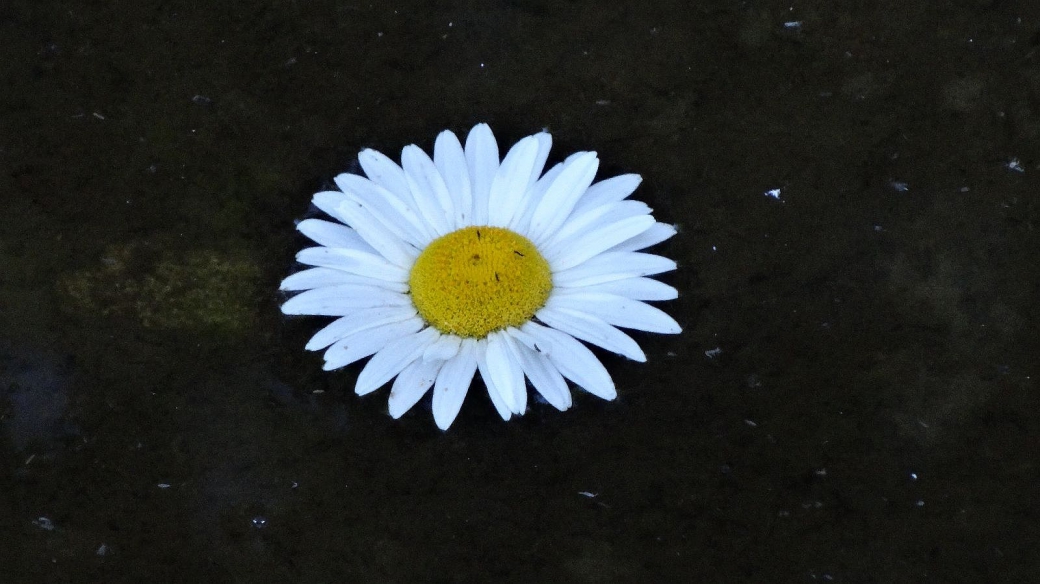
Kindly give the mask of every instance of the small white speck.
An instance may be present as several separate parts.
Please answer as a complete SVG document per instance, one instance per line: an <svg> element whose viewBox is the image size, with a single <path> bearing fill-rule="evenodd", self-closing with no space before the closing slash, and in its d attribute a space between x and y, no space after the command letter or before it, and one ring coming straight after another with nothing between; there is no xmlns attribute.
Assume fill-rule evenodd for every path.
<svg viewBox="0 0 1040 584"><path fill-rule="evenodd" d="M164 489L168 489L171 485L167 483L160 483L156 485L159 487L157 488Z"/></svg>
<svg viewBox="0 0 1040 584"><path fill-rule="evenodd" d="M578 494L585 497L590 498L594 498L598 496L598 494L587 491L579 491Z"/></svg>
<svg viewBox="0 0 1040 584"><path fill-rule="evenodd" d="M755 428L759 425L758 424L752 420L748 419L745 419L744 422L747 426L754 428Z"/></svg>
<svg viewBox="0 0 1040 584"><path fill-rule="evenodd" d="M33 523L43 529L48 531L52 531L56 528L50 518L43 516L41 516L34 520L33 519Z"/></svg>
<svg viewBox="0 0 1040 584"><path fill-rule="evenodd" d="M925 503L923 500L919 500L914 504L918 507L922 507L926 504Z"/></svg>
<svg viewBox="0 0 1040 584"><path fill-rule="evenodd" d="M1017 157L1012 159L1006 163L1006 168L1012 171L1023 173L1025 172L1024 168L1020 165L1020 161Z"/></svg>
<svg viewBox="0 0 1040 584"><path fill-rule="evenodd" d="M100 113L96 112L94 112L93 115L96 119L100 120L104 120L106 119L105 116Z"/></svg>
<svg viewBox="0 0 1040 584"><path fill-rule="evenodd" d="M96 555L100 556L104 556L108 554L110 550L106 544L102 543L96 551Z"/></svg>
<svg viewBox="0 0 1040 584"><path fill-rule="evenodd" d="M897 192L907 192L909 189L909 184L903 181L890 181L889 184L890 188L891 188Z"/></svg>
<svg viewBox="0 0 1040 584"><path fill-rule="evenodd" d="M822 477L827 476L827 472L826 468L821 468L814 471L814 475Z"/></svg>
<svg viewBox="0 0 1040 584"><path fill-rule="evenodd" d="M911 480L914 481L918 480L918 476L917 473L911 472L910 475L909 474Z"/></svg>
<svg viewBox="0 0 1040 584"><path fill-rule="evenodd" d="M781 188L775 188L765 191L764 194L765 196L773 198L780 201L781 193Z"/></svg>
<svg viewBox="0 0 1040 584"><path fill-rule="evenodd" d="M783 28L791 30L797 30L801 29L802 25L802 21L788 21L783 24Z"/></svg>
<svg viewBox="0 0 1040 584"><path fill-rule="evenodd" d="M704 352L705 356L711 359L714 359L723 353L721 347L716 347L716 348L708 350Z"/></svg>

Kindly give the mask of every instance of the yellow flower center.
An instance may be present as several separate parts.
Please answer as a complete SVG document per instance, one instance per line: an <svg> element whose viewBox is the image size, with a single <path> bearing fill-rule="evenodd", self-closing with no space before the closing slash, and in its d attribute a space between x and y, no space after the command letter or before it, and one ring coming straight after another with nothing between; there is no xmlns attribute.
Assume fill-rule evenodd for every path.
<svg viewBox="0 0 1040 584"><path fill-rule="evenodd" d="M413 302L423 320L443 333L481 339L493 331L524 324L544 305L552 289L551 272L548 263L528 239L508 229L485 226L471 226L454 231L431 242L417 259L411 271L409 282Z"/></svg>

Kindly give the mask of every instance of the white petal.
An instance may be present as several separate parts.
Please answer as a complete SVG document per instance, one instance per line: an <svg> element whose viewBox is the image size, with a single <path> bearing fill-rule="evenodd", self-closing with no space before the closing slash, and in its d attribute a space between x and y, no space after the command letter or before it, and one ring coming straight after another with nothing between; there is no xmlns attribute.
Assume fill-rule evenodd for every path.
<svg viewBox="0 0 1040 584"><path fill-rule="evenodd" d="M417 359L404 368L394 381L388 400L388 407L389 413L394 419L398 419L422 398L433 384L444 362L440 361L425 361Z"/></svg>
<svg viewBox="0 0 1040 584"><path fill-rule="evenodd" d="M329 347L325 352L323 369L328 371L342 367L369 356L384 348L387 344L419 330L425 325L421 318L415 317L399 322L389 324L369 330L364 330L339 340Z"/></svg>
<svg viewBox="0 0 1040 584"><path fill-rule="evenodd" d="M543 242L565 222L577 201L592 182L599 165L595 152L585 152L578 156L564 168L549 187L535 209L528 232L533 242L537 244Z"/></svg>
<svg viewBox="0 0 1040 584"><path fill-rule="evenodd" d="M545 166L545 162L549 157L549 152L552 148L552 136L547 132L540 132L534 136L538 141L538 156L535 160L535 164L531 169L530 180L527 181L527 186L521 199L520 204L509 223L509 229L519 233L525 233L530 226L530 217L535 215L535 211L546 190L538 188L539 178Z"/></svg>
<svg viewBox="0 0 1040 584"><path fill-rule="evenodd" d="M486 225L488 218L488 203L491 184L498 170L499 164L499 149L491 130L487 124L478 124L470 132L466 140L465 153L470 175L473 207L472 225Z"/></svg>
<svg viewBox="0 0 1040 584"><path fill-rule="evenodd" d="M435 237L443 236L452 230L451 223L454 217L453 202L442 177L433 162L423 150L415 145L408 145L402 151L402 165L414 200L425 222L432 230Z"/></svg>
<svg viewBox="0 0 1040 584"><path fill-rule="evenodd" d="M395 194L399 200L411 203L411 194L404 173L400 166L387 156L378 151L371 149L365 149L359 153L358 160L367 177L374 183Z"/></svg>
<svg viewBox="0 0 1040 584"><path fill-rule="evenodd" d="M442 430L447 430L457 416L470 386L477 367L476 352L476 340L467 338L463 340L458 353L443 365L437 378L432 401L434 419L438 427Z"/></svg>
<svg viewBox="0 0 1040 584"><path fill-rule="evenodd" d="M651 254L635 252L604 252L571 269L553 273L553 285L563 287L575 287L592 285L626 278L658 274L676 269L676 263L671 259Z"/></svg>
<svg viewBox="0 0 1040 584"><path fill-rule="evenodd" d="M516 232L527 235L529 231L531 220L535 210L549 188L562 171L566 167L582 153L577 153L571 155L562 162L554 165L528 189L528 193L523 204L523 211L514 217L514 221L510 222L510 228Z"/></svg>
<svg viewBox="0 0 1040 584"><path fill-rule="evenodd" d="M444 131L437 137L434 148L434 162L444 181L453 200L454 216L453 228L457 229L469 225L472 218L472 211L473 205L470 178L464 150L456 135L450 131Z"/></svg>
<svg viewBox="0 0 1040 584"><path fill-rule="evenodd" d="M365 395L377 389L395 376L412 362L420 358L424 350L438 338L441 334L431 326L421 331L389 342L368 361L358 377L354 391L359 395Z"/></svg>
<svg viewBox="0 0 1040 584"><path fill-rule="evenodd" d="M637 174L627 174L609 178L591 185L575 206L574 211L576 213L599 206L623 200L632 194L640 184L642 180L641 176Z"/></svg>
<svg viewBox="0 0 1040 584"><path fill-rule="evenodd" d="M543 131L533 135L538 142L538 154L534 165L532 169L532 173L528 183L528 188L534 185L544 170L544 166L552 146L552 136L547 132Z"/></svg>
<svg viewBox="0 0 1040 584"><path fill-rule="evenodd" d="M488 364L486 355L488 346L488 342L484 340L477 341L476 350L477 366L483 380L487 388L489 396L496 410L503 420L509 420L512 414L508 405L501 391L495 383L491 374L491 370Z"/></svg>
<svg viewBox="0 0 1040 584"><path fill-rule="evenodd" d="M407 283L396 284L363 276L360 276L332 268L316 267L299 271L285 278L280 284L279 289L285 291L296 291L307 290L327 286L346 284L367 284L380 286L395 291L404 292L408 290Z"/></svg>
<svg viewBox="0 0 1040 584"><path fill-rule="evenodd" d="M309 265L338 269L349 273L385 281L401 283L408 281L409 271L392 263L383 257L375 254L343 248L312 247L301 250L296 257L298 262Z"/></svg>
<svg viewBox="0 0 1040 584"><path fill-rule="evenodd" d="M561 295L574 293L595 292L600 292L619 295L635 300L656 301L672 300L678 297L678 291L673 287L654 279L642 277L633 277L576 288L564 287L555 287L552 293Z"/></svg>
<svg viewBox="0 0 1040 584"><path fill-rule="evenodd" d="M562 247L567 247L573 239L591 231L604 224L635 216L648 215L653 211L646 204L639 201L621 201L593 208L581 213L575 212L571 216L558 231L548 238L543 247L545 254L550 255L557 255Z"/></svg>
<svg viewBox="0 0 1040 584"><path fill-rule="evenodd" d="M310 339L305 348L312 351L323 349L342 339L361 332L403 321L416 317L417 313L414 307L409 305L371 308L357 310L332 322L318 332Z"/></svg>
<svg viewBox="0 0 1040 584"><path fill-rule="evenodd" d="M458 351L461 344L462 338L455 335L443 334L438 340L426 349L422 356L422 361L445 361L452 358Z"/></svg>
<svg viewBox="0 0 1040 584"><path fill-rule="evenodd" d="M508 151L491 184L488 205L489 210L488 225L504 227L508 225L519 208L528 187L539 152L539 144L536 137L528 136L518 142Z"/></svg>
<svg viewBox="0 0 1040 584"><path fill-rule="evenodd" d="M526 403L526 390L523 372L509 345L503 332L499 331L487 335L488 345L486 353L487 366L495 386L497 387L505 401L506 405L513 414L521 415L525 412L520 405Z"/></svg>
<svg viewBox="0 0 1040 584"><path fill-rule="evenodd" d="M403 240L421 249L432 239L432 235L426 228L425 222L420 218L414 203L410 199L403 200L390 191L363 177L349 173L344 173L335 177L336 185L347 194L355 196L364 206L383 226Z"/></svg>
<svg viewBox="0 0 1040 584"><path fill-rule="evenodd" d="M547 302L546 307L560 308L592 316L618 327L665 334L679 334L682 329L673 318L659 309L639 301L611 294L588 292L564 295L554 294Z"/></svg>
<svg viewBox="0 0 1040 584"><path fill-rule="evenodd" d="M358 309L367 308L412 305L408 296L375 286L347 284L343 285L323 287L305 291L289 299L280 307L283 313L289 315L311 315L342 316L347 315Z"/></svg>
<svg viewBox="0 0 1040 584"><path fill-rule="evenodd" d="M339 207L343 202L347 201L347 197L345 193L338 191L323 191L314 194L312 198L312 204L328 215L340 222L349 225L348 219L339 212Z"/></svg>
<svg viewBox="0 0 1040 584"><path fill-rule="evenodd" d="M520 372L516 379L520 382L514 386L514 402L513 414L522 415L526 412L527 406L527 387L520 358L520 352L522 349L519 342L510 335L504 331L500 331L499 333L504 343L507 347L513 359L515 366Z"/></svg>
<svg viewBox="0 0 1040 584"><path fill-rule="evenodd" d="M411 266L420 251L406 242L376 219L360 200L353 196L344 194L345 200L335 209L345 222L352 226L365 241L381 255L390 262L400 267Z"/></svg>
<svg viewBox="0 0 1040 584"><path fill-rule="evenodd" d="M570 392L564 379L557 368L550 362L546 356L531 349L521 343L517 343L517 356L524 372L536 390L552 405L561 411L568 409L572 404ZM520 332L513 328L507 333L512 335L513 331Z"/></svg>
<svg viewBox="0 0 1040 584"><path fill-rule="evenodd" d="M544 339L540 341L526 332L525 330L512 327L507 329L509 333L517 342L538 353L548 353L551 349L550 345L546 345Z"/></svg>
<svg viewBox="0 0 1040 584"><path fill-rule="evenodd" d="M664 223L658 222L642 233L611 248L609 251L623 252L628 251L635 251L647 248L662 242L670 238L676 234L676 230L674 226Z"/></svg>
<svg viewBox="0 0 1040 584"><path fill-rule="evenodd" d="M599 318L569 309L552 307L547 305L536 313L536 317L546 324L563 332L639 362L646 362L645 355L636 342L626 334Z"/></svg>
<svg viewBox="0 0 1040 584"><path fill-rule="evenodd" d="M365 242L355 230L343 224L316 219L307 219L302 221L297 225L297 229L306 236L322 246L347 248L373 252L375 251Z"/></svg>
<svg viewBox="0 0 1040 584"><path fill-rule="evenodd" d="M543 131L533 136L538 142L538 151L529 181L517 210L508 224L508 228L519 233L524 233L528 230L533 212L544 193L544 189L536 189L539 179L552 146L552 140L551 135Z"/></svg>
<svg viewBox="0 0 1040 584"><path fill-rule="evenodd" d="M589 349L568 334L530 322L523 324L522 330L533 338L537 347L545 349L542 352L563 375L590 393L606 400L613 400L616 396L616 389L610 375L602 364Z"/></svg>
<svg viewBox="0 0 1040 584"><path fill-rule="evenodd" d="M641 233L655 223L654 217L641 215L624 219L604 225L571 240L571 245L564 246L557 257L545 257L554 272L562 271L574 267L603 252L615 245Z"/></svg>

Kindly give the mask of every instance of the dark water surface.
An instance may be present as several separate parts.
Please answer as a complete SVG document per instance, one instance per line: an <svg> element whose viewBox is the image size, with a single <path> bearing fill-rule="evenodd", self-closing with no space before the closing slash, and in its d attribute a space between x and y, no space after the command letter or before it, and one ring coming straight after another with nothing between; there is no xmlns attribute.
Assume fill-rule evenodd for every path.
<svg viewBox="0 0 1040 584"><path fill-rule="evenodd" d="M1040 161L1040 7L1029 0L603 3L583 0L488 2L175 1L45 2L6 0L0 11L0 582L1038 582L1040 441L1038 377ZM686 329L680 337L636 335L650 359L643 365L600 352L621 393L611 404L576 392L574 408L562 414L539 402L521 419L503 423L477 387L450 432L440 433L422 403L398 422L386 416L386 389L361 399L352 390L359 366L330 374L302 347L323 319L282 317L276 289L301 244L292 223L308 214L308 200L368 146L396 155L409 142L429 148L444 127L463 133L480 120L490 122L504 144L545 127L555 136L553 161L582 148L600 152L603 176L632 171L646 178L636 195L681 232L658 250L680 261L680 270L665 277L682 295L666 307Z"/></svg>

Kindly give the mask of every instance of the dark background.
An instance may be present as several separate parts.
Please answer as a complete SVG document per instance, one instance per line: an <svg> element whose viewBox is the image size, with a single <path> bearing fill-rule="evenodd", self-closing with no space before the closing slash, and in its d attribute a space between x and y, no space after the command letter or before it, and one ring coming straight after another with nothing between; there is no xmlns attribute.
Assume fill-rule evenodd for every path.
<svg viewBox="0 0 1040 584"><path fill-rule="evenodd" d="M1038 582L1040 398L1037 391L1040 132L1040 9L1032 0L599 2L590 1L402 2L121 0L102 2L5 0L0 9L0 582L858 582ZM681 291L665 308L686 328L679 337L635 335L650 357L644 365L601 353L621 396L608 404L576 391L575 407L563 414L539 402L521 419L504 424L476 386L450 432L440 433L422 404L398 422L386 416L386 389L364 399L352 395L357 365L328 375L302 345L324 320L281 316L277 288L302 243L292 223L308 214L308 198L370 146L392 155L413 141L428 149L444 127L461 133L489 121L503 146L545 127L554 134L553 162L578 149L596 149L603 161L601 177L637 171L646 178L637 194L680 234L657 249L681 265L663 278Z"/></svg>

